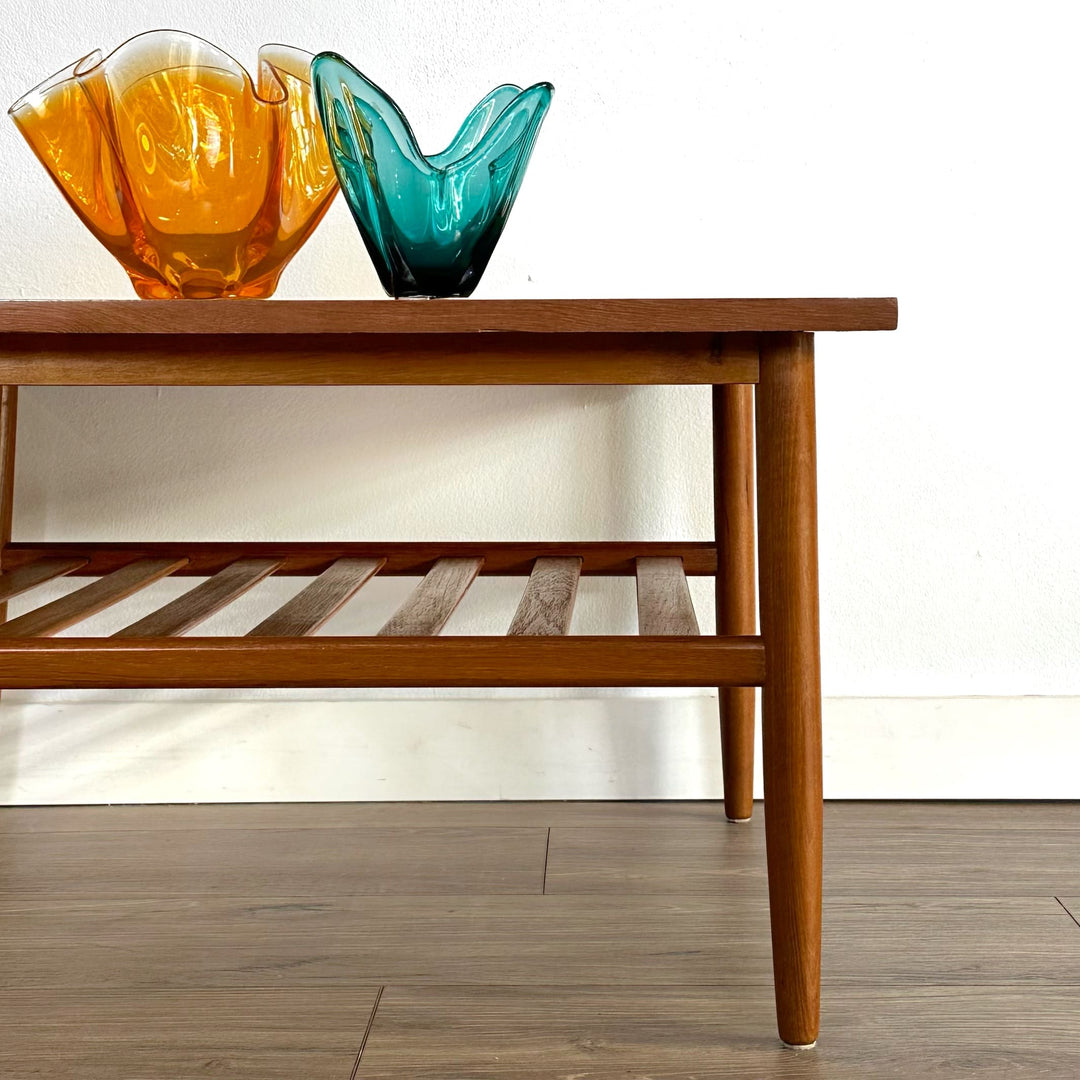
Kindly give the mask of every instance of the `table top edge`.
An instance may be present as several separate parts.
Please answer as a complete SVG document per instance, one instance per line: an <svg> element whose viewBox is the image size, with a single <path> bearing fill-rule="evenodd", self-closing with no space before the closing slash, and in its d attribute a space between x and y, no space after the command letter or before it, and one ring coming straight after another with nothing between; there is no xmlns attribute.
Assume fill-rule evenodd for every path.
<svg viewBox="0 0 1080 1080"><path fill-rule="evenodd" d="M397 300L215 300L206 301L86 300L0 300L0 334L306 334L463 334L488 332L531 333L672 333L886 331L897 327L897 300L893 297L826 298L566 299L401 301Z"/></svg>

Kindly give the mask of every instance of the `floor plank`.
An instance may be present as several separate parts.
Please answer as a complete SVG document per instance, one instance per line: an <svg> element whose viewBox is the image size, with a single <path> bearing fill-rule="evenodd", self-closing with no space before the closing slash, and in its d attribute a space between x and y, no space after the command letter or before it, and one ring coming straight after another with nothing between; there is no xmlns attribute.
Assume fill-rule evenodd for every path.
<svg viewBox="0 0 1080 1080"><path fill-rule="evenodd" d="M392 983L517 984L525 971L535 982L568 985L637 983L742 986L771 984L768 913L764 895L742 893L734 896L677 898L584 896L215 898L202 900L42 901L0 904L0 964L6 987L204 987L296 985L341 986ZM825 903L825 975L835 982L885 986L939 984L1080 984L1080 934L1066 911L1052 897L1026 899L916 898L900 901L837 897Z"/></svg>
<svg viewBox="0 0 1080 1080"><path fill-rule="evenodd" d="M18 832L223 829L282 829L384 827L427 827L435 817L445 827L530 828L566 827L639 828L643 825L698 826L762 830L763 814L761 803L756 803L751 824L732 826L726 822L720 801L556 802L519 802L242 804L0 807L0 835ZM992 828L997 831L1080 830L1080 802L1000 803L832 801L825 804L827 838L838 828L945 831Z"/></svg>
<svg viewBox="0 0 1080 1080"><path fill-rule="evenodd" d="M7 1080L183 1080L194 1077L219 1076L264 1080L348 1080L379 990L375 987L343 990L330 997L313 990L164 992L98 991L0 992L4 1034L0 1044L0 1074Z"/></svg>
<svg viewBox="0 0 1080 1080"><path fill-rule="evenodd" d="M377 996L379 1000L358 1080L714 1080L726 1077L835 1080L905 1077L1070 1078L1080 1074L1080 927L1066 908L1080 912L1078 807L1064 804L830 804L827 808L823 1031L817 1051L794 1055L775 1043L761 814L748 826L725 825L718 803L657 804L426 804L15 809L0 811L0 1077L7 1080L177 1080L198 1076L348 1078Z"/></svg>
<svg viewBox="0 0 1080 1080"><path fill-rule="evenodd" d="M917 1076L924 1080L955 1080L972 1077L1060 1080L1080 1074L1080 991L998 987L976 988L933 987L872 992L828 985L823 996L823 1031L817 1050L800 1053L783 1049L773 1036L772 994L765 986L734 996L718 989L650 987L572 989L529 987L487 989L462 987L428 988L389 986L383 994L357 1075L359 1080L627 1080L890 1080Z"/></svg>
<svg viewBox="0 0 1080 1080"><path fill-rule="evenodd" d="M969 830L991 828L999 832L1065 830L1080 830L1080 801L1043 801L1037 802L993 801L914 801L904 802L830 801L825 804L826 826L834 828L893 829Z"/></svg>
<svg viewBox="0 0 1080 1080"><path fill-rule="evenodd" d="M830 895L876 895L1045 896L1080 892L1080 830L1048 830L1034 844L1029 830L935 828L930 825L914 830L901 825L868 827L855 823L834 822L825 832L825 890ZM748 856L761 845L758 836L704 826L673 827L665 824L633 830L604 828L552 828L545 890L549 893L629 893L700 894L721 890L732 877L765 877L765 861Z"/></svg>
<svg viewBox="0 0 1080 1080"><path fill-rule="evenodd" d="M728 828L721 801L616 802L532 802L460 802L438 803L413 802L357 803L155 805L0 807L0 835L18 833L104 831L186 831L192 829L308 829L387 827L428 828L435 819L444 827L522 828L546 828L557 825L637 828L644 824L707 825ZM741 828L756 828L763 825L761 815L752 825Z"/></svg>
<svg viewBox="0 0 1080 1080"><path fill-rule="evenodd" d="M270 897L282 895L316 897L362 894L398 894L541 893L548 831L541 829L397 828L288 830L284 829L171 831L166 846L155 832L12 833L0 841L0 899L195 897L215 894Z"/></svg>

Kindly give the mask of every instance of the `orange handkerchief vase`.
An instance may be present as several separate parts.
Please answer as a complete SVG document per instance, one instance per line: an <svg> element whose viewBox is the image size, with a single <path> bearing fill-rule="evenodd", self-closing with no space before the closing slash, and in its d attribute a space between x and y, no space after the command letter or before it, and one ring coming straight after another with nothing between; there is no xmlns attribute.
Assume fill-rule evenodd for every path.
<svg viewBox="0 0 1080 1080"><path fill-rule="evenodd" d="M240 64L208 42L188 34L165 30L136 36L105 57L95 51L25 95L9 109L11 117L82 221L127 271L140 298L270 297L284 268L321 219L338 187L311 90L309 54L278 44L260 49L257 86Z"/></svg>

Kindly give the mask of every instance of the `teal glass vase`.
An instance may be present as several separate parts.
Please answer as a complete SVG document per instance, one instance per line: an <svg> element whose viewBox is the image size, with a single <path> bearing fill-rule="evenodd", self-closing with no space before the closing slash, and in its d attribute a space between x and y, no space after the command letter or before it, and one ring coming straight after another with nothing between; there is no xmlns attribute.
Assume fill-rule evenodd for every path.
<svg viewBox="0 0 1080 1080"><path fill-rule="evenodd" d="M524 90L508 84L494 89L471 112L446 150L431 156L422 155L408 121L390 97L336 53L323 52L312 62L312 78L318 109L340 184L386 293L395 297L465 297L472 293L483 274L521 186L535 139L551 101L552 85L542 82Z"/></svg>

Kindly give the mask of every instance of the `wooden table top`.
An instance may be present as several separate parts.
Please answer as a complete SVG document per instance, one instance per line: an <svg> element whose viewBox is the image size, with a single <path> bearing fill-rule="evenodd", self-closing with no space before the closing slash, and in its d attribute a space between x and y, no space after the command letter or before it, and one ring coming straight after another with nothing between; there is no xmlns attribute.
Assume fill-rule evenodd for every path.
<svg viewBox="0 0 1080 1080"><path fill-rule="evenodd" d="M637 334L642 333L688 333L893 330L897 325L896 298L760 298L756 299L615 299L278 301L253 300L179 301L110 300L102 301L0 301L0 334L357 334L462 334L480 332Z"/></svg>

